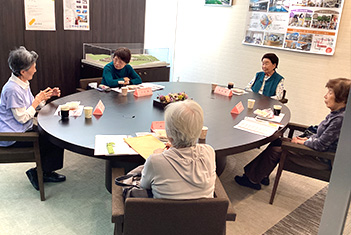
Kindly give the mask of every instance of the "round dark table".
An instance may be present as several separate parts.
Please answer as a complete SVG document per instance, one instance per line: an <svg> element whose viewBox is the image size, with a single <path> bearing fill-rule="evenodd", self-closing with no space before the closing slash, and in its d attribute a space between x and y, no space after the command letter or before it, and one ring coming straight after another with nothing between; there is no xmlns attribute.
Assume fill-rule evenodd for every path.
<svg viewBox="0 0 351 235"><path fill-rule="evenodd" d="M133 135L137 132L149 132L152 121L163 121L164 110L153 106L153 101L159 95L165 95L169 93L184 92L192 99L199 103L204 111L204 125L208 127L206 143L212 146L216 153L217 174L219 175L223 172L226 162L226 156L255 148L270 142L277 138L282 133L278 130L274 135L267 137L240 130L233 127L241 121L246 116L254 117L253 110L258 109L273 108L273 105L278 104L282 105L282 111L285 115L281 123L285 127L290 119L290 110L278 101L252 92L239 96L228 97L217 94L211 93L211 84L176 82L160 82L155 84L165 85L165 89L153 92L153 95L139 98L130 93L126 97L116 92L100 92L96 90L90 90L73 94L56 100L43 107L38 115L38 125L41 132L47 135L51 142L61 147L77 153L106 160L106 186L110 185L111 179L107 178L111 176L110 168L114 166L114 162L126 162L143 163L144 159L140 155L130 156L94 156L95 135ZM82 105L95 107L100 99L106 107L102 116L94 116L90 119L85 119L84 113L79 117L70 117L68 122L62 122L59 116L54 116L55 111L59 105L72 101L80 101ZM231 110L240 100L245 108L239 115L231 114ZM254 109L247 109L247 101L250 97L256 100Z"/></svg>

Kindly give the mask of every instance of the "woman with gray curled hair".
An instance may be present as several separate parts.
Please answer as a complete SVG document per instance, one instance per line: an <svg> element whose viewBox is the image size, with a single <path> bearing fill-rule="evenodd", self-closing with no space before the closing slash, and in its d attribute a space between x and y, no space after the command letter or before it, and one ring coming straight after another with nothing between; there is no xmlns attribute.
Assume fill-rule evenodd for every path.
<svg viewBox="0 0 351 235"><path fill-rule="evenodd" d="M10 68L12 72L11 76L7 82L3 87L1 92L0 109L0 132L24 132L37 131L37 126L33 125L34 116L38 108L44 106L47 100L54 96L60 96L61 92L59 88L51 88L49 87L42 91L34 97L30 89L30 85L29 81L32 80L36 70L36 62L38 58L38 54L33 51L29 51L22 46L17 49L11 51L9 55L8 62ZM41 135L39 139L42 163L42 167L44 172L44 182L61 182L65 180L65 176L58 174L54 171L63 168L63 149L52 144ZM25 142L5 141L0 141L0 147L29 147L32 143ZM37 174L36 168L32 168L26 172L29 179L35 189L39 190Z"/></svg>
<svg viewBox="0 0 351 235"><path fill-rule="evenodd" d="M154 198L179 199L213 198L216 175L215 153L212 147L206 144L197 144L203 125L203 110L195 101L187 100L174 103L168 105L164 114L166 131L167 136L172 146L168 149L159 149L147 158L142 172L141 187L152 190Z"/></svg>

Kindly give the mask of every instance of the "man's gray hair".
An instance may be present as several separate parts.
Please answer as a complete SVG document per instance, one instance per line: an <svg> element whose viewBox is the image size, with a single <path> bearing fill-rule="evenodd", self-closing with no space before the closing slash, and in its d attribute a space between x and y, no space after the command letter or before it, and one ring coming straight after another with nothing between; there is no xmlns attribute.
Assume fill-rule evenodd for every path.
<svg viewBox="0 0 351 235"><path fill-rule="evenodd" d="M37 61L38 55L36 52L32 51L28 51L25 47L22 46L12 51L9 53L8 62L9 66L11 70L16 76L20 76L21 74L20 72L23 70L27 70Z"/></svg>
<svg viewBox="0 0 351 235"><path fill-rule="evenodd" d="M203 111L200 105L194 101L190 100L181 101L169 104L166 109L165 114L165 126L166 132L168 137L172 139L172 145L177 148L181 148L188 147L196 145L196 143L201 133L203 125Z"/></svg>

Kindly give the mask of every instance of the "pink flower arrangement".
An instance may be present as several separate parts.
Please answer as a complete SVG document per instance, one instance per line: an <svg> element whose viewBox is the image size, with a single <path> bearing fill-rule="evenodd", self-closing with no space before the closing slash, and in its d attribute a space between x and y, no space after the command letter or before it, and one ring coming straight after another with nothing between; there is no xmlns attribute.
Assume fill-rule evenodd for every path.
<svg viewBox="0 0 351 235"><path fill-rule="evenodd" d="M177 93L170 93L167 95L159 95L157 98L161 101L159 102L166 103L170 103L178 101L182 101L188 99L188 95L184 92L181 92Z"/></svg>

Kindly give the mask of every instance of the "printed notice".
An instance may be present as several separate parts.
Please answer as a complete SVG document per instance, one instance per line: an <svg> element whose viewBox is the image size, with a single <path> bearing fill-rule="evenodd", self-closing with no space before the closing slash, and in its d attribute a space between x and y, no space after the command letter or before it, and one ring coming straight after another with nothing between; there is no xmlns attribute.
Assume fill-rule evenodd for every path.
<svg viewBox="0 0 351 235"><path fill-rule="evenodd" d="M89 24L89 0L63 0L64 16L64 30L88 30L90 29Z"/></svg>
<svg viewBox="0 0 351 235"><path fill-rule="evenodd" d="M233 127L235 128L250 132L255 134L264 136L268 137L274 134L279 128L279 124L269 122L265 121L261 121L251 117L245 117L244 120L242 120L236 125Z"/></svg>
<svg viewBox="0 0 351 235"><path fill-rule="evenodd" d="M24 1L25 13L25 18L26 30L41 30L54 31L56 30L55 21L55 1L53 0L26 0Z"/></svg>

